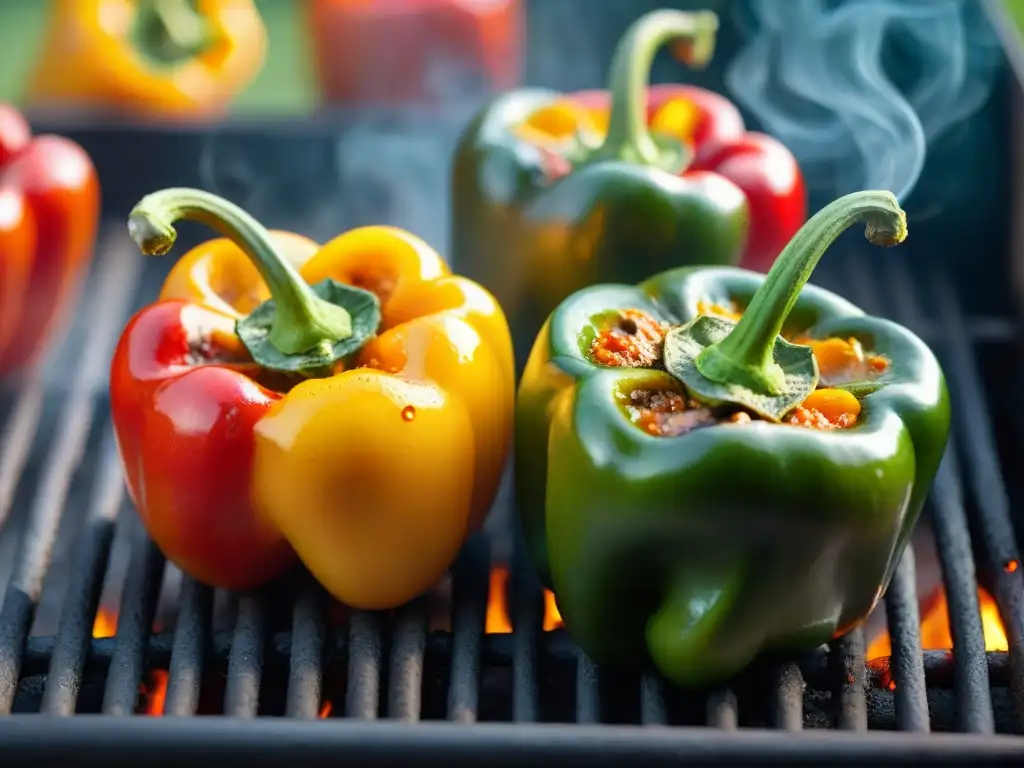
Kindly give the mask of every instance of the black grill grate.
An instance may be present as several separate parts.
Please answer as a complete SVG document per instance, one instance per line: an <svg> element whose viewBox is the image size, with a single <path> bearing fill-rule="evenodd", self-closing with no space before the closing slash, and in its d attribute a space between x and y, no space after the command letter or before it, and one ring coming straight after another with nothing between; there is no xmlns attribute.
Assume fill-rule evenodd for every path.
<svg viewBox="0 0 1024 768"><path fill-rule="evenodd" d="M339 630L326 620L330 602L315 583L239 597L234 628L220 631L213 623L215 593L185 577L179 585L174 632L151 632L166 565L127 510L120 468L107 421L104 391L107 360L131 305L151 299L160 268L144 265L118 223L106 230L89 286L92 298L67 338L12 397L0 448L0 555L14 559L0 611L0 716L0 748L10 755L69 756L119 763L144 747L164 761L209 760L218 754L270 762L278 745L289 744L289 757L317 762L344 748L348 754L408 765L431 756L450 765L530 759L570 764L610 764L629 757L654 765L684 758L737 757L803 759L829 753L829 759L983 759L1024 753L1024 739L992 737L993 732L1024 733L1024 576L1010 515L977 352L986 344L1011 349L1017 334L1013 323L962 316L953 287L940 272L918 279L898 257L836 253L820 269L819 283L842 291L867 311L907 324L935 346L949 378L956 433L938 476L928 512L938 548L956 653L921 652L914 554L908 549L890 586L885 605L893 649L890 670L866 669L864 634L858 629L824 653L753 670L733 686L699 696L670 691L657 676L600 669L576 649L562 631L543 632L544 595L528 566L514 557L508 593L514 634L488 635L484 631L491 558L488 540L479 536L466 546L452 572L450 632L429 629L433 606L427 596L389 616L355 611ZM164 715L188 716L203 712L204 695L223 684L221 713L237 718L283 714L251 728L229 719L150 720L77 717L58 730L31 713L130 715L150 669L168 670ZM76 525L73 562L56 566L69 569L55 636L30 636L61 525ZM118 525L132 535L114 638L91 639ZM980 571L997 602L1009 639L1010 653L986 652L977 594L976 552L981 554ZM824 728L871 733L805 735L795 740L767 732L716 735L747 724L791 732ZM947 730L985 735L985 739L884 735L877 730ZM56 400L46 397L57 357L73 379ZM412 729L357 724L380 716L393 721L449 720ZM69 489L79 481L91 487L83 514L68 504ZM57 414L52 438L35 433L50 408ZM611 730L583 727L603 723L680 727ZM289 721L319 720L328 697L333 708L329 723L303 726ZM485 720L509 720L524 727L459 727ZM21 478L36 448L39 478ZM282 603L290 610L290 631L276 620ZM27 516L14 515L16 501L27 492ZM545 729L525 725L550 721L573 724ZM92 456L89 436L100 435Z"/></svg>

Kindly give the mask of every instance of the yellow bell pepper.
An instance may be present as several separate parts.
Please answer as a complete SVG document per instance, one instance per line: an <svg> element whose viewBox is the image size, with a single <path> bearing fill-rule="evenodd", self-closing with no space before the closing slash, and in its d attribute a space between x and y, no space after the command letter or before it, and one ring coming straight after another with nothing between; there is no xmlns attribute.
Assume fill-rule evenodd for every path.
<svg viewBox="0 0 1024 768"><path fill-rule="evenodd" d="M509 447L514 395L512 344L505 316L491 295L475 283L450 273L442 258L422 240L400 229L373 226L352 230L321 246L294 234L267 231L232 204L196 190L167 190L146 197L132 213L130 230L144 252L165 253L174 241L174 220L195 217L229 236L198 246L176 262L158 300L130 321L115 355L111 380L112 411L129 487L150 534L169 559L200 580L219 586L253 586L271 579L289 565L278 547L286 542L333 597L356 608L381 609L398 606L436 584L493 503Z"/></svg>
<svg viewBox="0 0 1024 768"><path fill-rule="evenodd" d="M72 104L118 110L159 118L204 118L223 115L230 101L254 79L264 64L268 35L253 0L51 0L50 21L37 65L28 83L27 101L34 104Z"/></svg>

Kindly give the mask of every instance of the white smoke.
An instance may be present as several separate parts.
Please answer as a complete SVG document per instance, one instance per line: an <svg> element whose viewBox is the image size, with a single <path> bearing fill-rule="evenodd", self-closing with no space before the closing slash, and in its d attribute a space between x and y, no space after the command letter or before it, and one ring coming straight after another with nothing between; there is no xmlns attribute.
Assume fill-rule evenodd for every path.
<svg viewBox="0 0 1024 768"><path fill-rule="evenodd" d="M754 22L753 37L729 65L725 81L734 98L757 117L764 129L786 143L801 162L810 188L841 194L864 188L889 189L903 202L915 187L932 143L980 109L988 99L999 60L998 43L976 0L847 0L839 4L822 0L750 0ZM890 47L899 53L899 64L887 73L882 54Z"/></svg>

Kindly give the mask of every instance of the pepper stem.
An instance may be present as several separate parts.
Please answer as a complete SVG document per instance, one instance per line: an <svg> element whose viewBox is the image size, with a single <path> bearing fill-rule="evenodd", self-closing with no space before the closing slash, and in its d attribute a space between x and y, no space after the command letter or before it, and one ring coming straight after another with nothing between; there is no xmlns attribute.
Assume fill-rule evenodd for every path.
<svg viewBox="0 0 1024 768"><path fill-rule="evenodd" d="M198 11L195 0L139 0L136 13L135 30L136 41L140 49L153 58L165 63L173 63L191 58L199 53L209 44L211 35L206 17Z"/></svg>
<svg viewBox="0 0 1024 768"><path fill-rule="evenodd" d="M899 244L907 237L906 215L889 191L862 191L844 196L828 205L805 223L781 253L735 327L724 339L705 348L695 360L697 370L707 379L721 384L732 383L763 394L774 395L782 391L785 374L774 358L776 341L804 286L824 253L840 234L857 221L866 222L866 238L875 245L888 246Z"/></svg>
<svg viewBox="0 0 1024 768"><path fill-rule="evenodd" d="M319 298L285 257L275 248L266 229L249 214L237 206L213 194L191 188L169 188L146 196L131 211L128 224L129 233L145 255L163 255L170 251L177 237L174 223L181 220L193 220L207 225L234 241L253 262L269 288L273 302L273 314L267 339L277 350L286 355L295 355L317 349L329 351L332 345L353 335L352 318L347 309Z"/></svg>
<svg viewBox="0 0 1024 768"><path fill-rule="evenodd" d="M672 41L687 44L687 63L695 67L704 67L713 55L718 24L718 15L709 11L690 13L672 10L658 10L640 17L626 31L617 45L610 68L609 85L611 100L608 131L603 143L590 156L589 160L617 160L649 166L665 167L683 165L689 152L687 148L678 143L673 147L658 146L648 129L647 104L647 88L654 57L662 46ZM672 171L682 170L675 166Z"/></svg>

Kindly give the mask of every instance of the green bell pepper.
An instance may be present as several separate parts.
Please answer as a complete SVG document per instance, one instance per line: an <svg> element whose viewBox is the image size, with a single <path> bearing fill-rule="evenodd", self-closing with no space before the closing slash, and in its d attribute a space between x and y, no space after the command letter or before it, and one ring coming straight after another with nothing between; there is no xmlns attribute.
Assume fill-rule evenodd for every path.
<svg viewBox="0 0 1024 768"><path fill-rule="evenodd" d="M660 274L638 286L599 285L580 290L560 305L545 324L533 348L520 386L517 405L517 500L527 542L544 584L553 590L568 631L586 653L601 663L628 663L649 657L668 679L682 686L701 686L732 677L761 653L811 649L842 635L863 621L883 594L912 531L944 452L949 430L948 396L942 370L928 347L910 331L885 319L869 317L843 298L805 283L824 251L854 220L866 221L869 241L892 246L906 237L905 214L888 192L860 192L841 198L820 211L794 236L767 276L733 267L682 268ZM870 351L882 365L838 368L826 359L829 345ZM607 339L650 352L607 365L593 361ZM812 403L845 402L850 413L823 419ZM706 309L708 303L744 307L738 322Z"/></svg>
<svg viewBox="0 0 1024 768"><path fill-rule="evenodd" d="M784 147L766 137L750 138L734 105L718 95L688 85L646 89L648 76L656 52L667 43L683 44L689 64L702 67L712 56L718 23L715 14L659 10L638 19L622 37L611 65L610 93L562 94L538 88L505 93L483 108L463 131L453 159L451 239L453 264L494 293L509 317L519 369L542 323L559 302L585 285L610 280L636 281L671 264L737 264L744 255L752 212L749 200L757 202L759 248L771 253L758 259L770 263L784 244L763 243L769 233L783 231L787 240L804 220L804 187L796 162ZM673 135L649 131L648 120L668 100L685 104L698 128L691 137L681 125ZM608 114L606 135L593 117ZM539 126L531 121L546 113L549 117ZM776 169L769 179L763 168Z"/></svg>

